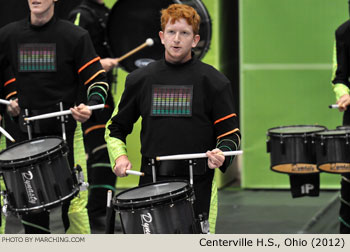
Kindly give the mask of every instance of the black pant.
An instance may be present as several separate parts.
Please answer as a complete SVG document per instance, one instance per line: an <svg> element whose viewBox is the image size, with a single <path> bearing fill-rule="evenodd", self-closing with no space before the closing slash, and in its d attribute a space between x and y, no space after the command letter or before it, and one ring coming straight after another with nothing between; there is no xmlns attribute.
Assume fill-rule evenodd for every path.
<svg viewBox="0 0 350 252"><path fill-rule="evenodd" d="M340 223L340 233L343 234L350 234L350 205L349 207L350 201L350 174L344 174L343 176L349 180L347 181L343 180L342 178L341 185L341 197L342 199L340 208L339 215L342 220ZM346 224L342 223L343 220Z"/></svg>
<svg viewBox="0 0 350 252"><path fill-rule="evenodd" d="M342 200L339 212L339 216L346 224L342 222L340 222L340 233L343 234L350 234L350 205L349 207L350 201L350 183L342 179L341 184L341 194ZM343 125L345 126L349 126L350 124L350 110L348 109L344 112L343 117ZM343 176L350 180L350 174L343 174ZM349 203L347 204L345 202Z"/></svg>
<svg viewBox="0 0 350 252"><path fill-rule="evenodd" d="M90 220L95 217L100 217L106 214L107 193L110 189L114 191L117 177L113 172L110 163L108 152L104 138L105 129L104 127L106 123L110 118L114 109L114 105L113 96L109 90L106 106L102 111L96 111L90 120L84 123L82 127L84 134L84 142L85 150L88 156L87 163L89 190L88 202L87 207Z"/></svg>

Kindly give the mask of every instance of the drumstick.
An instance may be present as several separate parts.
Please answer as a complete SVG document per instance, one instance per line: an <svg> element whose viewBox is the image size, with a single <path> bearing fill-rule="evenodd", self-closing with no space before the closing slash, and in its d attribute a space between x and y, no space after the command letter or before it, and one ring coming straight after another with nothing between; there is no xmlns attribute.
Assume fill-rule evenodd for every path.
<svg viewBox="0 0 350 252"><path fill-rule="evenodd" d="M116 60L118 63L126 58L148 46L152 46L154 43L153 39L149 38L144 42L144 43L134 49L130 51L118 58Z"/></svg>
<svg viewBox="0 0 350 252"><path fill-rule="evenodd" d="M10 141L15 142L15 141L9 133L4 129L0 126L0 131L4 136L10 140Z"/></svg>
<svg viewBox="0 0 350 252"><path fill-rule="evenodd" d="M144 176L144 173L142 172L140 172L132 170L126 170L126 174L131 175Z"/></svg>
<svg viewBox="0 0 350 252"><path fill-rule="evenodd" d="M9 105L10 105L10 101L2 99L0 99L0 104Z"/></svg>
<svg viewBox="0 0 350 252"><path fill-rule="evenodd" d="M206 153L198 153L194 154L181 154L177 155L161 156L156 157L157 162L158 161L167 160L179 160L188 159L203 158L207 158L207 157ZM241 150L237 151L230 151L222 152L224 156L230 156L239 155L243 154L243 151Z"/></svg>
<svg viewBox="0 0 350 252"><path fill-rule="evenodd" d="M112 195L112 191L110 190L108 190L107 195L107 208L110 208L111 206Z"/></svg>
<svg viewBox="0 0 350 252"><path fill-rule="evenodd" d="M57 117L70 114L73 113L69 110L66 110L62 111L54 112L40 115L36 116L23 118L27 121L36 120L46 119L48 118ZM105 108L103 107L106 105L102 104L97 104L99 105L87 106L89 110L93 110Z"/></svg>
<svg viewBox="0 0 350 252"><path fill-rule="evenodd" d="M328 106L330 107L328 108L332 109L339 108L339 105L337 104L332 104Z"/></svg>

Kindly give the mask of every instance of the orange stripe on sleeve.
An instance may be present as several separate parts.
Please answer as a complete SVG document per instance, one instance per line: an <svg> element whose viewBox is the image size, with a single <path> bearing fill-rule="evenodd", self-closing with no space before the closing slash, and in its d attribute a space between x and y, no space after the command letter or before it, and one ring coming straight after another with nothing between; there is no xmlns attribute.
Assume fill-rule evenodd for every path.
<svg viewBox="0 0 350 252"><path fill-rule="evenodd" d="M78 70L78 74L79 73L85 69L87 67L93 63L101 59L99 58L101 57L97 57L93 59L87 63Z"/></svg>
<svg viewBox="0 0 350 252"><path fill-rule="evenodd" d="M15 82L16 80L16 78L13 78L4 83L4 87L10 84L11 83Z"/></svg>
<svg viewBox="0 0 350 252"><path fill-rule="evenodd" d="M12 96L18 93L16 92L18 91L15 91L11 93L6 96L5 99L7 99Z"/></svg>
<svg viewBox="0 0 350 252"><path fill-rule="evenodd" d="M233 130L225 133L217 137L217 139L219 139L225 136L229 135L238 131L240 130L237 128Z"/></svg>
<svg viewBox="0 0 350 252"><path fill-rule="evenodd" d="M214 124L214 125L229 118L234 117L237 115L234 113L229 115L228 115L215 121Z"/></svg>
<svg viewBox="0 0 350 252"><path fill-rule="evenodd" d="M86 85L98 75L101 73L106 72L105 70L101 70L96 73L83 84Z"/></svg>
<svg viewBox="0 0 350 252"><path fill-rule="evenodd" d="M92 131L98 129L105 128L105 124L101 124L103 125L97 125L90 127L84 131L84 135L86 135Z"/></svg>

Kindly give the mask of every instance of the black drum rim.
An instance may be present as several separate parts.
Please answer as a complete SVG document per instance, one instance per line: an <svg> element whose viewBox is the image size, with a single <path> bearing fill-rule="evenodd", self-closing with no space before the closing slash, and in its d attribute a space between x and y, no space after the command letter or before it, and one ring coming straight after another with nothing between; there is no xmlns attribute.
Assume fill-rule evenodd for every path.
<svg viewBox="0 0 350 252"><path fill-rule="evenodd" d="M275 127L268 129L267 134L269 136L288 137L293 136L291 137L299 136L310 135L327 130L328 129L324 126L320 125L289 125L287 126L283 126ZM283 133L271 132L272 130L276 130L286 128L313 128L311 127L318 128L320 129L310 132L303 132L293 133L287 132L289 133Z"/></svg>
<svg viewBox="0 0 350 252"><path fill-rule="evenodd" d="M43 211L47 209L51 209L63 203L64 202L73 198L79 193L80 189L79 187L75 185L74 190L70 193L59 199L45 204L31 207L23 208L16 208L11 206L11 204L8 205L9 209L8 210L15 213L21 214L29 212L39 212Z"/></svg>
<svg viewBox="0 0 350 252"><path fill-rule="evenodd" d="M317 137L326 138L349 138L350 136L350 127L349 130L342 129L338 129L326 130L321 132L317 132L316 135ZM338 134L335 133L339 132L338 133ZM336 134L331 134L334 133Z"/></svg>
<svg viewBox="0 0 350 252"><path fill-rule="evenodd" d="M29 157L16 159L14 160L7 160L5 161L0 159L0 171L4 170L8 170L14 168L24 167L28 167L28 165L35 164L44 159L47 159L47 157L54 158L58 155L62 153L62 151L66 153L68 152L68 147L61 137L55 136L46 136L44 137L40 137L29 140L24 141L13 145L0 152L0 155L5 152L18 146L29 143L33 141L43 140L48 139L53 139L53 138L62 140L61 141L61 143L56 146L41 153L36 154Z"/></svg>
<svg viewBox="0 0 350 252"><path fill-rule="evenodd" d="M135 189L135 188L131 188L124 191L114 196L113 201L114 208L118 210L126 209L133 209L146 208L150 206L160 205L161 203L174 202L181 199L186 199L191 197L194 195L193 188L189 185L187 181L183 180L165 180L163 181L159 181L155 183L149 183L136 187L137 188L141 188L156 184L168 183L175 182L182 182L186 184L185 186L179 189L169 192L161 194L151 197L142 197L134 199L118 199L119 196L123 194L131 191Z"/></svg>

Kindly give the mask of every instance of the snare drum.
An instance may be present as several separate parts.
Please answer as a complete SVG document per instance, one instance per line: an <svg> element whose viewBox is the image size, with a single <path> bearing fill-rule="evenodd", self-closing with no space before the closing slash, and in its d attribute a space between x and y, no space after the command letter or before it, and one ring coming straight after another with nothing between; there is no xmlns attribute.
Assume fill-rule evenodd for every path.
<svg viewBox="0 0 350 252"><path fill-rule="evenodd" d="M318 169L325 172L334 173L350 173L350 128L342 128L338 127L341 129L334 130L330 130L322 132L316 134L315 146L316 150L317 165Z"/></svg>
<svg viewBox="0 0 350 252"><path fill-rule="evenodd" d="M68 148L61 138L55 137L42 137L16 144L8 148L0 153L0 171L2 174L6 188L5 196L8 202L8 210L20 214L35 211L46 210L74 197L79 191L78 183L73 171L70 167L67 155Z"/></svg>
<svg viewBox="0 0 350 252"><path fill-rule="evenodd" d="M193 206L194 192L187 182L183 181L163 181L144 185L124 191L116 195L113 199L113 204L115 209L119 214L122 226L123 232L129 234L158 234L193 233L197 232L194 215Z"/></svg>
<svg viewBox="0 0 350 252"><path fill-rule="evenodd" d="M322 126L302 125L297 125L295 126L286 126L273 128L269 129L267 134L268 138L267 143L267 152L270 153L271 167L273 171L290 174L297 174L318 173L316 165L316 156L314 148L314 139L316 133L326 130L326 128Z"/></svg>

